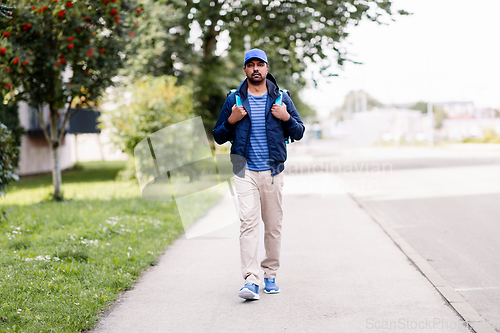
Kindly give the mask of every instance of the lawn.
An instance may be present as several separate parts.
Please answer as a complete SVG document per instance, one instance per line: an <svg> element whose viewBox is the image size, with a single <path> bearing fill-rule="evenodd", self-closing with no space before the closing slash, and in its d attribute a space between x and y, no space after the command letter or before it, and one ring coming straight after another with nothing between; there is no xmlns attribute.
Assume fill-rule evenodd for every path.
<svg viewBox="0 0 500 333"><path fill-rule="evenodd" d="M116 173L125 166L123 162L90 162L77 164L75 168L63 172L63 191L66 201L54 202L48 200L51 190L51 175L24 177L10 185L5 198L0 198L0 208L9 208L8 220L0 223L0 332L75 332L91 329L99 319L98 315L112 303L123 290L130 289L141 272L157 262L158 257L167 249L168 245L184 231L175 202L153 202L142 199L137 181L124 182L114 180ZM192 208L198 218L221 197L207 197Z"/></svg>

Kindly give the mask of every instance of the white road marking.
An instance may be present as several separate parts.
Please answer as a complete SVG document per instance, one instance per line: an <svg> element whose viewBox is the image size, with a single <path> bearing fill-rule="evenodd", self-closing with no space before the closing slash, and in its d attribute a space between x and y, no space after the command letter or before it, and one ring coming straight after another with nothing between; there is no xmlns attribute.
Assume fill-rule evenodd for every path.
<svg viewBox="0 0 500 333"><path fill-rule="evenodd" d="M481 287L463 288L458 288L454 290L456 291L472 291L489 290L493 290L500 289L500 286L494 286L492 287Z"/></svg>

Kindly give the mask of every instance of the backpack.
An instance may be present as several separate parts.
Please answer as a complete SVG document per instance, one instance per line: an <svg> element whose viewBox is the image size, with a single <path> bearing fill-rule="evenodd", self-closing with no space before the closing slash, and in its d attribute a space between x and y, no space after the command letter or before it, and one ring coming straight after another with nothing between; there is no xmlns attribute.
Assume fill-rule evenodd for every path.
<svg viewBox="0 0 500 333"><path fill-rule="evenodd" d="M291 96L290 91L288 90L279 89L280 94L275 101L275 104L281 105L283 104L283 100L282 95L283 97L283 92L287 93L290 98ZM293 143L294 141L295 140L291 138L286 129L283 129L284 133L284 140L286 144ZM240 106L242 105L240 96L237 94L235 94L236 104L236 106ZM236 89L232 89L226 94L228 98L231 94L236 93ZM232 139L231 142L232 144Z"/></svg>

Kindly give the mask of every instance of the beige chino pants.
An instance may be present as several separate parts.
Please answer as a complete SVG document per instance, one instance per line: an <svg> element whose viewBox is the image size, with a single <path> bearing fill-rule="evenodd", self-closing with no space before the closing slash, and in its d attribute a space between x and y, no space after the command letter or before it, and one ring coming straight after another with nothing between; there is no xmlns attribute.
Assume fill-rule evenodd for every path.
<svg viewBox="0 0 500 333"><path fill-rule="evenodd" d="M273 181L270 170L258 172L245 169L245 177L234 176L235 186L239 204L240 230L240 241L241 271L246 283L253 283L260 285L258 255L259 231L260 216L261 216L265 226L264 241L266 256L260 265L264 272L264 278L276 278L276 272L280 265L279 261L281 245L281 235L283 214L282 205L283 172L275 176Z"/></svg>

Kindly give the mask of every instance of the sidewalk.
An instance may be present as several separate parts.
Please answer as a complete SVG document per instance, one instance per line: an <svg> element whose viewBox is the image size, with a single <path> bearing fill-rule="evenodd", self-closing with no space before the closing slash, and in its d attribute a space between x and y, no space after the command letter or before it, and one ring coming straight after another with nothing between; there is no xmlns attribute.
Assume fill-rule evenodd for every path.
<svg viewBox="0 0 500 333"><path fill-rule="evenodd" d="M216 232L188 240L183 235L173 243L161 258L158 265L149 269L139 280L132 290L126 292L107 315L103 317L94 332L292 332L399 332L421 330L428 332L468 332L460 318L433 286L399 249L375 221L348 196L338 183L338 178L332 174L285 175L284 217L281 266L276 280L282 292L273 296L260 292L261 300L251 302L245 301L236 295L244 283L240 273L238 226L237 222ZM232 206L231 196L226 196L216 209L210 210L205 219L216 219L223 205ZM263 258L262 236L260 254Z"/></svg>

